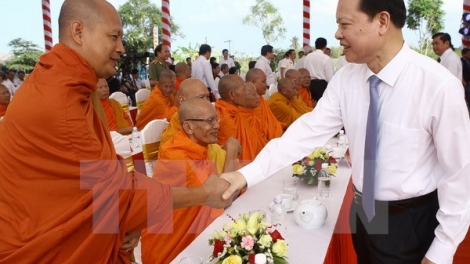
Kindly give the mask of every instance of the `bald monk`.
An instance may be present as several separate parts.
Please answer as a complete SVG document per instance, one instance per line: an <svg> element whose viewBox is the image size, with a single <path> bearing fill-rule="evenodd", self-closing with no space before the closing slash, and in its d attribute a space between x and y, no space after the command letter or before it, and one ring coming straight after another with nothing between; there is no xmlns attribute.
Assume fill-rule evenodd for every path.
<svg viewBox="0 0 470 264"><path fill-rule="evenodd" d="M116 155L98 96L95 92L98 79L113 76L120 56L125 53L122 41L123 31L120 18L114 7L104 0L64 0L59 17L59 43L47 53L41 56L33 71L25 81L8 108L8 113L0 127L0 263L130 263L130 250L136 246L142 229L164 221L171 216L173 208L206 205L222 208L230 205L221 200L221 193L230 186L227 182L215 176L210 177L202 186L187 188L166 186L139 173L128 173L124 162Z"/></svg>
<svg viewBox="0 0 470 264"><path fill-rule="evenodd" d="M113 99L109 98L109 88L107 83L104 78L99 78L97 85L97 91L100 97L100 101L103 108L107 123L110 131L115 131L123 135L127 135L131 133L133 129L133 125L131 120L129 116L122 108L119 102Z"/></svg>
<svg viewBox="0 0 470 264"><path fill-rule="evenodd" d="M161 147L158 157L158 160L155 165L153 178L162 183L177 187L192 187L199 186L212 174L219 174L214 163L210 159L208 145L217 145L217 134L219 127L218 116L212 104L207 100L198 98L183 101L179 110L179 117L183 129ZM143 263L169 263L195 239L212 221L223 213L223 209L216 209L205 206L198 206L189 208L178 209L174 211L173 220L169 219L164 227L156 228L152 227L143 231L142 241L142 257ZM231 137L226 144L226 154L224 172L234 171L236 167L238 154L240 150L240 143Z"/></svg>
<svg viewBox="0 0 470 264"><path fill-rule="evenodd" d="M219 93L221 97L215 104L217 112L220 117L220 127L218 135L218 141L219 145L224 145L229 137L234 137L239 141L242 147L242 152L240 158L243 163L253 160L266 143L266 141L261 135L263 134L259 130L259 121L252 109L246 109L248 92L247 87L253 87L253 84L247 84L237 75L226 75L219 81Z"/></svg>
<svg viewBox="0 0 470 264"><path fill-rule="evenodd" d="M8 106L10 102L10 98L11 98L9 90L5 85L1 84L0 85L0 118L4 116Z"/></svg>
<svg viewBox="0 0 470 264"><path fill-rule="evenodd" d="M312 97L309 88L310 83L311 79L309 71L305 68L301 68L297 70L301 74L300 88L298 92L300 97L304 102L307 106L313 108L314 106Z"/></svg>
<svg viewBox="0 0 470 264"><path fill-rule="evenodd" d="M175 91L178 91L181 83L182 82L186 79L191 77L191 70L189 66L189 65L184 62L180 62L175 65L175 71L176 75L175 80Z"/></svg>
<svg viewBox="0 0 470 264"><path fill-rule="evenodd" d="M136 127L141 130L151 121L157 119L165 119L170 120L171 116L178 110L174 105L174 95L175 91L174 89L175 75L173 71L169 70L163 70L160 75L158 83L152 91L150 95L145 102L140 112L137 117L136 122Z"/></svg>
<svg viewBox="0 0 470 264"><path fill-rule="evenodd" d="M255 115L259 118L260 122L260 130L263 134L267 142L274 138L280 137L283 133L283 129L286 125L283 123L279 122L273 114L264 98L264 95L267 91L268 87L266 81L266 75L262 70L257 68L253 68L248 71L246 75L246 81L254 84L256 91L260 98L259 102L259 106L255 110Z"/></svg>
<svg viewBox="0 0 470 264"><path fill-rule="evenodd" d="M278 86L278 92L274 93L268 100L268 104L272 112L277 119L281 122L286 123L287 126L289 126L298 118L304 114L312 110L312 108L307 107L303 101L298 97L297 85L290 79L284 78L279 81Z"/></svg>

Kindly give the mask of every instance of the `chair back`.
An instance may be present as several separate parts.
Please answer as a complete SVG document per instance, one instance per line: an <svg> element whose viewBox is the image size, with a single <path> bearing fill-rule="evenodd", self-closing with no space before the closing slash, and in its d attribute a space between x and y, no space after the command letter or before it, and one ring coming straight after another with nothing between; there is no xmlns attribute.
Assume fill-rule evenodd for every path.
<svg viewBox="0 0 470 264"><path fill-rule="evenodd" d="M145 89L141 89L137 91L135 95L136 99L137 109L140 111L142 108L146 100L149 96L150 94L150 90Z"/></svg>
<svg viewBox="0 0 470 264"><path fill-rule="evenodd" d="M129 109L128 100L127 96L123 93L119 91L112 93L109 97L110 99L114 99L115 100L121 104L121 106L126 113L129 113Z"/></svg>
<svg viewBox="0 0 470 264"><path fill-rule="evenodd" d="M168 125L168 121L165 119L156 119L158 120L153 120L148 123L141 131L141 137L142 147L145 165L146 173L147 177L153 177L153 167L156 160L157 160L160 141L161 141L161 135L164 130Z"/></svg>
<svg viewBox="0 0 470 264"><path fill-rule="evenodd" d="M268 100L270 96L277 92L278 92L278 90L277 83L273 83L275 84L271 84L268 91L265 95L268 94L269 94Z"/></svg>
<svg viewBox="0 0 470 264"><path fill-rule="evenodd" d="M111 137L115 148L116 154L122 157L125 161L127 168L128 171L130 172L134 171L134 166L131 153L131 148L129 140L129 136L125 136L115 131L110 131Z"/></svg>

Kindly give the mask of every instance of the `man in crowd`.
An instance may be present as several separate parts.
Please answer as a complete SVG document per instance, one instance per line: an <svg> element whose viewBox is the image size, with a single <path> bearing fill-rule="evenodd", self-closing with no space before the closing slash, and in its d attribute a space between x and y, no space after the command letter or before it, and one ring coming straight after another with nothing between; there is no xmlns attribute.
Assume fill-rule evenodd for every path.
<svg viewBox="0 0 470 264"><path fill-rule="evenodd" d="M191 70L189 66L185 63L184 62L180 62L175 65L175 71L176 75L175 80L175 91L178 91L181 83L188 78L192 77L191 76Z"/></svg>
<svg viewBox="0 0 470 264"><path fill-rule="evenodd" d="M118 13L112 5L102 0L65 0L59 16L59 43L42 56L8 108L8 113L0 126L0 230L0 262L21 263L130 263L129 250L136 246L141 229L163 221L172 214L172 208L209 204L224 208L230 203L219 203L218 197L229 184L216 177L210 177L201 187L187 188L173 188L163 185L141 174L128 174L124 162L118 158L114 150L103 112L95 90L99 78L106 78L115 74L116 62L125 51L122 42L122 26Z"/></svg>
<svg viewBox="0 0 470 264"><path fill-rule="evenodd" d="M158 84L161 73L165 70L168 70L169 68L167 61L170 57L169 46L162 44L157 45L157 46L154 51L156 58L155 60L150 63L149 68L149 79L152 90L154 86Z"/></svg>
<svg viewBox="0 0 470 264"><path fill-rule="evenodd" d="M279 69L280 77L283 78L284 78L287 71L291 69L295 69L295 65L294 61L296 57L296 54L294 49L289 49L285 54L285 55L284 59L279 62Z"/></svg>
<svg viewBox="0 0 470 264"><path fill-rule="evenodd" d="M198 187L211 175L219 175L218 169L209 156L209 145L217 145L217 132L219 128L219 119L215 110L211 103L203 98L192 98L182 102L178 114L183 131L177 132L172 138L161 146L155 166L153 178L161 183L175 187ZM197 237L212 221L223 213L223 209L215 209L204 205L174 210L173 219L167 219L163 225L149 228L143 231L142 242L142 259L144 263L169 263ZM224 151L219 147L219 151L223 152L225 157L224 162L223 172L234 171L237 167L237 159L241 149L240 144L232 138L227 141Z"/></svg>
<svg viewBox="0 0 470 264"><path fill-rule="evenodd" d="M311 46L304 46L303 48L303 52L304 56L300 58L299 59L296 63L295 68L296 69L304 68L305 66L305 60L308 54L309 54L313 51Z"/></svg>
<svg viewBox="0 0 470 264"><path fill-rule="evenodd" d="M228 65L224 63L225 64L221 64L220 66L220 70L219 77L221 78L226 75L229 74L229 67Z"/></svg>
<svg viewBox="0 0 470 264"><path fill-rule="evenodd" d="M196 78L201 80L206 86L211 94L211 101L214 101L220 97L218 90L218 88L215 83L213 76L212 66L208 60L211 55L211 47L206 44L202 44L199 49L199 56L194 62L191 69L191 74L192 78Z"/></svg>
<svg viewBox="0 0 470 264"><path fill-rule="evenodd" d="M310 89L313 100L318 101L322 97L323 93L332 77L334 72L333 63L332 59L327 55L325 54L327 49L327 42L325 38L316 38L315 45L316 50L308 55L306 58L304 66L309 72L311 77Z"/></svg>
<svg viewBox="0 0 470 264"><path fill-rule="evenodd" d="M300 78L299 85L300 83L300 88L298 91L300 97L306 105L308 107L313 108L314 106L312 101L312 97L309 89L310 81L311 80L309 71L305 68L301 68L297 70L300 74Z"/></svg>
<svg viewBox="0 0 470 264"><path fill-rule="evenodd" d="M10 93L7 87L2 84L0 84L0 120L5 114L7 109L10 102L10 97L11 99Z"/></svg>
<svg viewBox="0 0 470 264"><path fill-rule="evenodd" d="M11 96L13 96L16 90L16 89L13 83L7 78L7 74L5 72L1 71L0 72L0 84L4 85L9 91Z"/></svg>
<svg viewBox="0 0 470 264"><path fill-rule="evenodd" d="M17 74L17 78L14 80L14 84L17 90L18 90L21 85L24 81L25 74L24 71L19 70Z"/></svg>
<svg viewBox="0 0 470 264"><path fill-rule="evenodd" d="M352 236L359 263L451 263L456 249L468 230L470 219L469 209L470 141L470 123L460 80L433 60L410 49L404 40L402 30L406 20L406 8L403 0L339 0L336 15L338 29L335 36L343 47L347 61L352 62L336 73L314 111L306 114L293 123L281 138L272 140L258 155L255 161L236 172L221 175L231 183L231 188L223 195L228 195L247 185L251 186L307 155L315 147L322 146L344 126L348 134L355 198L351 206L351 222Z"/></svg>
<svg viewBox="0 0 470 264"><path fill-rule="evenodd" d="M261 55L258 59L255 65L255 68L261 69L265 74L267 78L267 82L268 86L269 86L275 82L275 74L272 69L270 65L273 60L275 56L274 54L273 47L270 45L263 45L261 49Z"/></svg>
<svg viewBox="0 0 470 264"><path fill-rule="evenodd" d="M441 65L448 69L451 73L462 81L462 64L458 55L454 52L454 48L452 44L450 35L448 33L438 32L432 36L432 42L433 50L436 55L440 56L438 60Z"/></svg>
<svg viewBox="0 0 470 264"><path fill-rule="evenodd" d="M235 63L233 59L234 58L229 57L229 53L227 49L223 49L222 51L223 57L219 62L220 65L225 64L229 65L228 66L228 68L235 67L236 67Z"/></svg>

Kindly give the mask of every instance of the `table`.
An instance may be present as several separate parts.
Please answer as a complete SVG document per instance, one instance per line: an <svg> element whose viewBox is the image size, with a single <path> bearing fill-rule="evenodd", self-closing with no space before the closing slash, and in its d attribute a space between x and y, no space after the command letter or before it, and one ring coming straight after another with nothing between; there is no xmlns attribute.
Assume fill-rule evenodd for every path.
<svg viewBox="0 0 470 264"><path fill-rule="evenodd" d="M328 211L328 216L326 222L321 228L310 230L303 229L296 224L294 218L293 213L288 213L287 218L287 235L285 238L289 246L288 259L289 263L303 263L322 264L325 258L330 243L350 177L351 170L344 159L340 161L336 176L331 179L331 191L330 198L320 199ZM189 256L199 256L206 260L212 252L213 248L207 244L214 230L221 230L224 224L231 221L227 214L237 218L240 213L247 213L251 210L260 209L266 211L268 221L270 220L269 213L269 204L277 194L282 193L283 185L282 180L292 177L292 168L289 166L257 185L250 188L241 196L219 217L210 225L182 252L171 263L177 264L182 257ZM305 199L311 199L317 195L317 186L308 186L305 182L299 181L297 188L299 196L298 201ZM215 260L210 263L215 263Z"/></svg>

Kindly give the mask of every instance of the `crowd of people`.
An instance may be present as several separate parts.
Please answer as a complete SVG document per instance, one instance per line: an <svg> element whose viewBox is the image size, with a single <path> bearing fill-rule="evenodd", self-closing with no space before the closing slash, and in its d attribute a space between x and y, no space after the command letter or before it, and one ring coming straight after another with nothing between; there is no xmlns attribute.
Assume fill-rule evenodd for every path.
<svg viewBox="0 0 470 264"><path fill-rule="evenodd" d="M115 8L105 0L64 0L59 17L59 43L39 60L33 72L24 80L24 72L0 74L0 169L0 263L131 263L137 242L142 241L142 260L146 263L169 263L240 195L276 172L309 154L313 148L323 145L343 127L348 134L352 168L353 199L348 217L352 234L343 250L354 250L358 257L347 263L451 263L470 225L470 196L468 192L470 171L470 119L464 96L470 85L469 49L462 50L462 59L455 53L449 35L441 32L433 36L433 49L440 58L437 62L410 49L401 35L407 14L403 0L339 0L336 17L339 26L335 35L344 49L335 70L325 38L317 37L314 47L304 47L301 53L289 48L278 67L271 67L275 57L273 45L260 46L260 57L249 64L249 71L244 76L226 48L218 63L209 44L200 45L198 57L172 65L167 62L170 55L168 45L160 44L154 50L156 59L149 64L148 79L151 91L134 122L117 101L108 97L114 91L125 92L135 104L135 91L147 88L137 69L124 82L115 78L118 60L125 51L122 43L123 31L121 21ZM169 123L162 135L152 178L136 172L128 172L124 160L115 153L110 130L126 135L156 119L166 119Z"/></svg>

